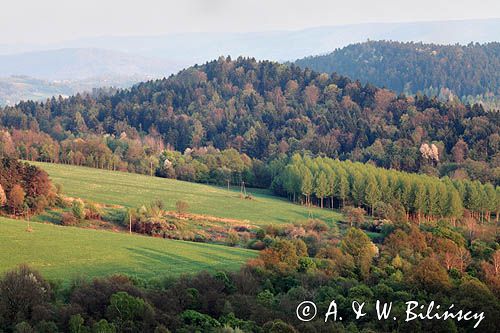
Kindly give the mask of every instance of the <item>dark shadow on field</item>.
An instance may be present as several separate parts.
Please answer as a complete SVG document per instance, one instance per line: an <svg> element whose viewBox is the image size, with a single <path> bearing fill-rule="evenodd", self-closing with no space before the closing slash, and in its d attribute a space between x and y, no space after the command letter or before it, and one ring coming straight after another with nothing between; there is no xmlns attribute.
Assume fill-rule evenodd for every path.
<svg viewBox="0 0 500 333"><path fill-rule="evenodd" d="M39 215L34 218L33 219L34 222L40 222L44 223L45 222L52 223L58 225L62 224L61 223L61 211L49 210L48 210Z"/></svg>
<svg viewBox="0 0 500 333"><path fill-rule="evenodd" d="M67 279L62 279L62 281L68 281L91 280L98 277L106 277L117 274L136 274L126 265L117 264L109 263L104 264L99 264L83 265L79 267L73 267L65 270L64 275L68 277Z"/></svg>
<svg viewBox="0 0 500 333"><path fill-rule="evenodd" d="M165 265L165 273L169 274L187 272L186 266L192 266L193 271L208 270L212 270L220 265L228 264L232 261L229 258L211 253L199 253L200 259L189 258L189 257L156 250L145 247L140 248L126 248L135 258L142 267L143 269L151 271L158 272L159 268L158 264ZM209 262L215 260L220 262L214 265ZM205 257L208 261L204 261Z"/></svg>

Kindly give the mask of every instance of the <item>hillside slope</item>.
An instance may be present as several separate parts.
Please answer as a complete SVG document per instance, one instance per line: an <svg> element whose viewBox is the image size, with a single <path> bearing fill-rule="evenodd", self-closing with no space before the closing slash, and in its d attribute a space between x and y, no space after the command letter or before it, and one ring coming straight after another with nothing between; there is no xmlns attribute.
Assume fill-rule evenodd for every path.
<svg viewBox="0 0 500 333"><path fill-rule="evenodd" d="M22 263L27 264L40 271L48 278L67 280L77 276L94 277L120 273L124 273L146 278L197 272L202 270L237 269L248 259L258 254L254 251L215 245L169 240L110 232L69 227L63 227L50 224L32 223L33 232L26 232L26 221L0 218L0 274Z"/></svg>
<svg viewBox="0 0 500 333"><path fill-rule="evenodd" d="M166 79L146 82L112 94L78 95L65 99L53 99L45 103L24 102L0 111L0 125L10 129L21 129L29 132L16 135L18 142L12 143L21 159L60 160L76 164L73 157L82 155L88 161L98 158L102 161L117 159L128 164L130 171L143 161L158 159L160 151L144 150L145 144L125 144L126 139L139 140L148 136L164 145L184 153L187 148L210 146L220 149L233 148L251 157L265 161L279 155L307 150L317 154L364 162L373 162L379 166L414 172L429 172L444 175L457 169L463 161L482 162L466 168L471 177L485 181L497 181L493 170L499 166L499 153L500 113L486 111L479 105L463 105L457 101L445 102L423 96L404 96L338 75L330 75L267 61L239 58L235 60L223 57L200 66L194 66ZM439 159L436 165L429 164L419 150L422 145L433 143L438 147ZM88 143L81 149L72 141L76 137ZM39 130L49 135L39 135Z"/></svg>
<svg viewBox="0 0 500 333"><path fill-rule="evenodd" d="M386 41L371 41L363 43L350 45L326 55L308 57L295 61L298 66L310 68L317 71L329 73L336 72L364 82L369 82L378 86L384 86L395 91L415 93L419 91L437 92L441 89L449 89L457 96L500 94L500 43L470 44L466 46L458 45L440 45L409 42L405 43ZM429 90L434 87L434 91Z"/></svg>
<svg viewBox="0 0 500 333"><path fill-rule="evenodd" d="M292 204L283 199L273 196L267 191L262 190L248 189L254 200L240 199L239 188L229 191L225 188L211 186L161 178L121 172L115 172L90 168L46 163L35 163L47 172L54 184L61 184L65 195L86 199L105 204L121 205L136 208L160 198L165 204L167 210L175 210L175 205L178 200L186 201L190 206L189 211L193 213L240 220L255 225L265 225L283 223L290 223L306 220L311 214L328 222L333 222L339 220L341 216L336 212L314 208L308 209L302 206Z"/></svg>

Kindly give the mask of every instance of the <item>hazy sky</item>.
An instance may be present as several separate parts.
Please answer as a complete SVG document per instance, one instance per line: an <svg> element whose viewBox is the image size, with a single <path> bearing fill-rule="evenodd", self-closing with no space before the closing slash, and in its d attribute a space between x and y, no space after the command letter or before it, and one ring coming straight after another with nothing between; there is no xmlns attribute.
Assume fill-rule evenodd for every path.
<svg viewBox="0 0 500 333"><path fill-rule="evenodd" d="M1 0L0 13L0 44L42 43L63 41L77 38L110 35L156 35L174 32L221 31L240 31L295 30L309 27L371 22L396 22L482 18L500 18L500 0L414 0L410 1L400 0L301 0L181 0L177 1L167 0Z"/></svg>

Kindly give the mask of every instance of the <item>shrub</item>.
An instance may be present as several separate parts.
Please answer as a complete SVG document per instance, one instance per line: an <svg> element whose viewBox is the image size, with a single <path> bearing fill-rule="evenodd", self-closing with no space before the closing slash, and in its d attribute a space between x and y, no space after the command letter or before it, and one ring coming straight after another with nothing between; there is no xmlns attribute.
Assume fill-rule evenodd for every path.
<svg viewBox="0 0 500 333"><path fill-rule="evenodd" d="M363 208L350 206L347 206L342 209L342 212L346 215L348 223L352 226L358 226L364 222L365 220L365 216L366 212Z"/></svg>
<svg viewBox="0 0 500 333"><path fill-rule="evenodd" d="M307 224L304 226L306 230L313 230L317 232L325 232L329 230L329 228L327 224L323 221L318 219L310 219Z"/></svg>
<svg viewBox="0 0 500 333"><path fill-rule="evenodd" d="M107 316L118 326L119 331L123 331L129 325L135 326L135 322L148 322L154 315L154 310L150 305L141 298L136 297L129 295L127 292L121 291L112 295L110 299L110 304L107 310Z"/></svg>
<svg viewBox="0 0 500 333"><path fill-rule="evenodd" d="M186 310L180 315L187 328L192 329L192 331L212 331L213 329L221 326L219 322L215 319L205 314L200 313L194 310Z"/></svg>
<svg viewBox="0 0 500 333"><path fill-rule="evenodd" d="M84 321L83 317L79 314L77 314L71 316L69 322L69 332L72 333L78 333L84 331L85 327L84 325Z"/></svg>
<svg viewBox="0 0 500 333"><path fill-rule="evenodd" d="M264 242L260 240L254 240L247 246L251 249L256 250L262 250L266 248L266 246Z"/></svg>
<svg viewBox="0 0 500 333"><path fill-rule="evenodd" d="M73 213L69 212L63 212L61 215L61 224L65 226L73 226L77 224L77 220Z"/></svg>
<svg viewBox="0 0 500 333"><path fill-rule="evenodd" d="M266 233L264 229L260 229L258 230L257 230L256 234L256 238L260 240L263 240L266 235Z"/></svg>
<svg viewBox="0 0 500 333"><path fill-rule="evenodd" d="M233 230L230 230L228 233L226 242L231 246L234 246L238 244L240 240L240 238L237 232Z"/></svg>
<svg viewBox="0 0 500 333"><path fill-rule="evenodd" d="M35 331L30 324L24 321L15 326L15 328L14 332L17 333L35 333Z"/></svg>
<svg viewBox="0 0 500 333"><path fill-rule="evenodd" d="M87 201L86 206L85 218L90 219L100 220L102 216L103 212L101 208L96 204L92 202L88 202Z"/></svg>
<svg viewBox="0 0 500 333"><path fill-rule="evenodd" d="M178 214L185 214L187 213L189 208L189 204L187 202L179 200L179 201L176 202L176 210Z"/></svg>
<svg viewBox="0 0 500 333"><path fill-rule="evenodd" d="M75 218L81 220L85 218L85 206L84 202L81 199L77 199L73 201L72 206L72 212Z"/></svg>

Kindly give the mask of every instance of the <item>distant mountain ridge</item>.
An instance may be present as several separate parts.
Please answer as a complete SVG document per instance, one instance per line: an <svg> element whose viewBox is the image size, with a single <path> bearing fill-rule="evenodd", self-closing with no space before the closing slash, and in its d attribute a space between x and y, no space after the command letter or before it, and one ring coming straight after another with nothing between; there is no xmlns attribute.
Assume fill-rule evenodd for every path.
<svg viewBox="0 0 500 333"><path fill-rule="evenodd" d="M98 87L128 88L135 84L149 78L142 76L126 76L112 75L96 77L91 77L86 79L76 80L52 81L24 76L19 76L0 77L0 106L5 105L13 105L20 101L32 100L35 101L42 101L50 98L54 96L56 97L60 96L65 97L76 94L80 92L91 92Z"/></svg>
<svg viewBox="0 0 500 333"><path fill-rule="evenodd" d="M166 76L172 73L176 66L170 61L163 59L154 59L112 50L92 48L68 48L62 49L31 52L11 55L0 55L0 76L23 75L51 80L79 80L97 76L116 75L125 75L129 76L140 75L144 77L150 76L151 77Z"/></svg>
<svg viewBox="0 0 500 333"><path fill-rule="evenodd" d="M489 19L383 23L370 23L317 27L293 31L277 31L241 33L221 32L180 33L154 36L109 36L86 38L48 45L0 45L0 54L14 53L66 48L97 48L137 54L146 57L164 58L182 62L185 67L194 63L203 63L221 55L242 56L249 56L264 60L289 61L308 56L330 52L337 48L368 40L391 40L446 44L500 41L500 18Z"/></svg>
<svg viewBox="0 0 500 333"><path fill-rule="evenodd" d="M500 96L500 43L496 42L483 44L455 45L440 45L409 42L405 43L388 41L370 41L365 43L353 44L326 55L309 57L297 60L296 65L327 73L336 72L364 82L387 87L398 92L403 92L412 94L420 91L432 95L453 94L460 97L473 97L480 96L487 99L493 96Z"/></svg>
<svg viewBox="0 0 500 333"><path fill-rule="evenodd" d="M52 96L64 95L70 95L100 87L111 87L124 88L145 80L166 77L178 70L182 66L168 60L151 58L104 49L84 48L69 48L63 49L40 51L9 55L0 55L0 105L12 105L21 100L43 100Z"/></svg>
<svg viewBox="0 0 500 333"><path fill-rule="evenodd" d="M45 45L0 45L0 79L5 83L0 89L0 95L11 104L23 98L44 99L47 91L53 91L50 85L56 81L65 80L75 81L85 80L87 88L107 86L111 83L119 87L124 87L130 84L152 78L161 78L177 72L196 63L200 64L223 55L254 57L261 60L291 61L308 56L327 53L350 44L374 40L418 41L444 44L500 41L500 19L444 21L399 23L371 23L310 28L296 31L283 31L236 33L183 33L158 36L107 36L74 40L61 43ZM10 76L21 75L36 79L49 81L49 86L41 85L38 91L35 85L29 88L29 93L15 92ZM63 88L74 93L75 85ZM0 105L4 103L0 96Z"/></svg>

